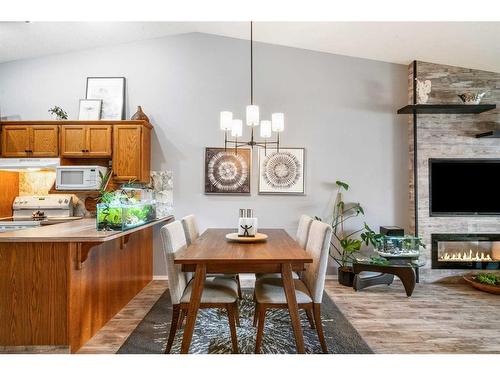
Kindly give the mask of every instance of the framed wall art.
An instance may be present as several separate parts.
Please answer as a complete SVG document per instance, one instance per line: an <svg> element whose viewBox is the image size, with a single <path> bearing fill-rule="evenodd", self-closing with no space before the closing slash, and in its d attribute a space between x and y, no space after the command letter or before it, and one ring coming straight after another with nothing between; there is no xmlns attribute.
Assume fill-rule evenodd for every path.
<svg viewBox="0 0 500 375"><path fill-rule="evenodd" d="M88 77L87 80L86 95L86 99L102 99L101 120L121 120L125 119L125 77Z"/></svg>
<svg viewBox="0 0 500 375"><path fill-rule="evenodd" d="M91 121L96 120L100 120L101 116L102 100L100 99L81 99L79 105L79 111L78 120L87 120Z"/></svg>
<svg viewBox="0 0 500 375"><path fill-rule="evenodd" d="M273 194L296 195L305 195L305 148L280 148L279 152L276 150L269 150L259 149L259 186L258 190L259 194Z"/></svg>
<svg viewBox="0 0 500 375"><path fill-rule="evenodd" d="M205 194L216 194L249 195L250 191L251 159L251 150L247 148L238 149L237 154L231 148L224 152L224 148L206 148L205 155Z"/></svg>

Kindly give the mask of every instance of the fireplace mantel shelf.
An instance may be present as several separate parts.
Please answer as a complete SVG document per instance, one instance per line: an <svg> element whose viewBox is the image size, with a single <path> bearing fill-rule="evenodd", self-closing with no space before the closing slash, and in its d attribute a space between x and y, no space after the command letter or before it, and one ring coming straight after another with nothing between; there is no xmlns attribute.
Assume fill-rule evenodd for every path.
<svg viewBox="0 0 500 375"><path fill-rule="evenodd" d="M491 110L496 109L496 104L479 104L475 105L457 104L417 104L413 105L408 105L398 109L397 113L400 114L476 114Z"/></svg>

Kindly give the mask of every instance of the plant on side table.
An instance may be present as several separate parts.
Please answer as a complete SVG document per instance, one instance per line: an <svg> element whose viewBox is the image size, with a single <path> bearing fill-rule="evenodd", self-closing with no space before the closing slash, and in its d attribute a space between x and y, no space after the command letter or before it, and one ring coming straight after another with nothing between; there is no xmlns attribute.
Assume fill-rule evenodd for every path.
<svg viewBox="0 0 500 375"><path fill-rule="evenodd" d="M352 268L352 263L356 262L355 254L361 250L362 244L368 245L370 244L376 247L382 239L383 235L376 233L365 223L362 228L345 232L344 227L345 223L361 215L364 215L364 211L359 203L345 203L343 199L343 193L349 189L349 185L341 181L336 181L337 189L337 193L334 205L331 224L333 229L333 234L331 244L331 251L330 255L338 265L338 280L341 285L348 286L353 286L354 274ZM320 220L317 216L316 219Z"/></svg>

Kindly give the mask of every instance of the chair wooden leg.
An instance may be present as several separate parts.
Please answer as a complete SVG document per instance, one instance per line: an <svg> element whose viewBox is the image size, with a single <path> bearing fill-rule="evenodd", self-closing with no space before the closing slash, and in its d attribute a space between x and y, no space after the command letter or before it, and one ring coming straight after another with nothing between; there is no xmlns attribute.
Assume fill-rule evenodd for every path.
<svg viewBox="0 0 500 375"><path fill-rule="evenodd" d="M255 354L259 354L260 352L261 345L263 336L263 332L265 323L266 307L264 306L259 305L258 312L257 310L258 316L258 323L256 339L255 350Z"/></svg>
<svg viewBox="0 0 500 375"><path fill-rule="evenodd" d="M228 304L226 308L227 308L227 311L229 324L231 335L232 346L232 350L233 354L237 354L239 353L237 337L236 326L235 313L235 309L237 308L236 304Z"/></svg>
<svg viewBox="0 0 500 375"><path fill-rule="evenodd" d="M180 309L180 304L175 304L177 305L173 305L173 310L172 314L171 325L168 339L166 348L165 350L165 354L169 354L174 340L178 325L179 319L179 315L181 308Z"/></svg>
<svg viewBox="0 0 500 375"><path fill-rule="evenodd" d="M238 291L238 295L239 299L242 299L242 294L240 278L239 274L237 274L236 277Z"/></svg>
<svg viewBox="0 0 500 375"><path fill-rule="evenodd" d="M184 320L186 316L186 310L182 309L181 308L179 320L179 326L177 327L182 328L184 321Z"/></svg>
<svg viewBox="0 0 500 375"><path fill-rule="evenodd" d="M234 315L235 313L236 325L237 327L241 327L240 320L239 306L239 302L237 301L235 304Z"/></svg>
<svg viewBox="0 0 500 375"><path fill-rule="evenodd" d="M312 307L309 307L305 309L305 310L308 320L310 324L311 329L315 329L315 327L313 315Z"/></svg>
<svg viewBox="0 0 500 375"><path fill-rule="evenodd" d="M255 304L254 313L253 326L254 327L258 326L257 325L258 319L259 305L256 301Z"/></svg>
<svg viewBox="0 0 500 375"><path fill-rule="evenodd" d="M324 336L323 328L321 318L321 304L317 303L313 303L313 309L316 328L321 346L324 353L328 353L328 349Z"/></svg>

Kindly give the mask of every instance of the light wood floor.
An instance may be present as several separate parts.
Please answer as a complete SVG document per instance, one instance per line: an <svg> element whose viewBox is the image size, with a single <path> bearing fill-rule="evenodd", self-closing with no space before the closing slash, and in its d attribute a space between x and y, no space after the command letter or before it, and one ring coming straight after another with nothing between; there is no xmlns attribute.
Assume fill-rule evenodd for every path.
<svg viewBox="0 0 500 375"><path fill-rule="evenodd" d="M477 291L464 284L446 284L442 283L426 284L418 284L411 298L407 298L401 284L397 282L390 286L377 286L356 292L352 289L341 286L335 281L329 280L326 284L326 292L333 300L373 350L377 353L500 353L500 297ZM133 330L168 286L167 281L153 281L83 347L78 353L115 353Z"/></svg>

